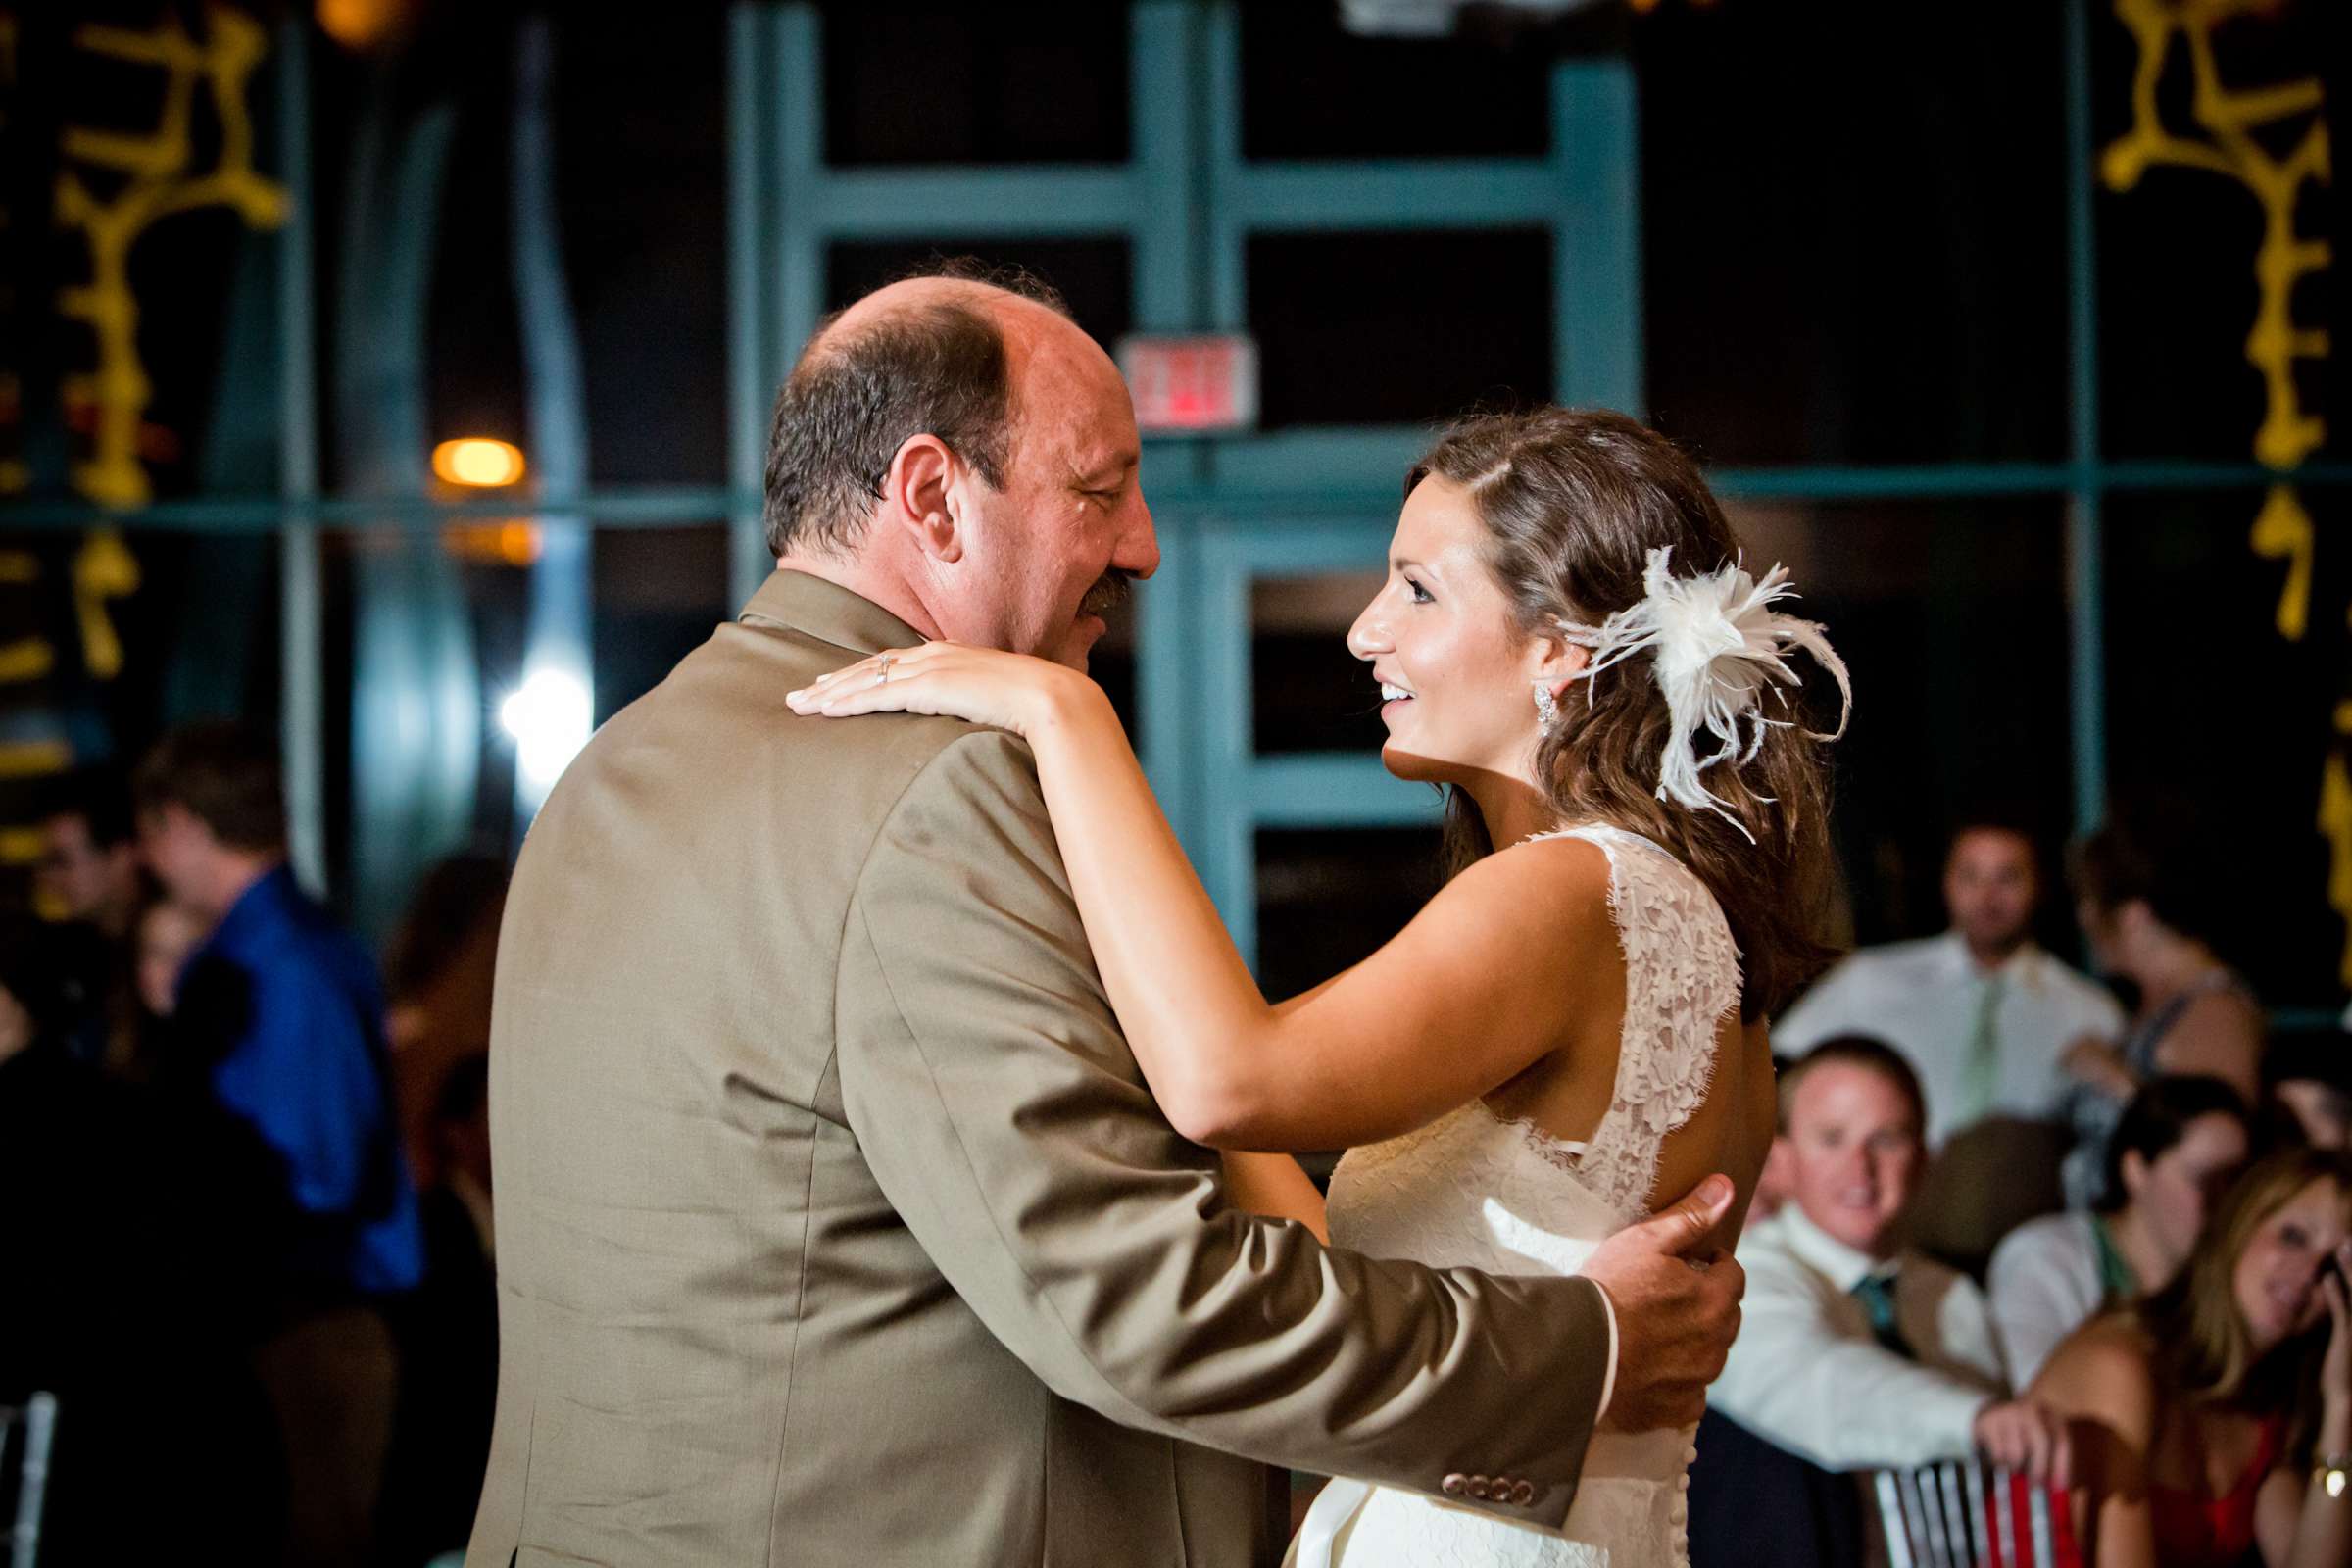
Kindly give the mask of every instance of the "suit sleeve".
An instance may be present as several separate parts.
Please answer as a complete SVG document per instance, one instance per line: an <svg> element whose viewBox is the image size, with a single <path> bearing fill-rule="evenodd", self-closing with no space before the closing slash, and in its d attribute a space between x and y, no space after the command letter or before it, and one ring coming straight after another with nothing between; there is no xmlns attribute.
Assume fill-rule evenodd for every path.
<svg viewBox="0 0 2352 1568"><path fill-rule="evenodd" d="M998 731L971 731L938 755L896 805L872 848L849 913L837 1001L839 1070L848 1120L881 1188L946 1277L996 1337L1057 1394L1119 1422L1278 1464L1436 1493L1451 1472L1527 1485L1525 1502L1457 1500L1554 1529L1566 1516L1609 1363L1611 1333L1601 1293L1587 1280L1500 1278L1371 1259L1320 1248L1301 1225L1251 1217L1227 1203L1213 1154L1179 1138L1158 1113L1118 1031L1090 956L1025 745Z"/></svg>

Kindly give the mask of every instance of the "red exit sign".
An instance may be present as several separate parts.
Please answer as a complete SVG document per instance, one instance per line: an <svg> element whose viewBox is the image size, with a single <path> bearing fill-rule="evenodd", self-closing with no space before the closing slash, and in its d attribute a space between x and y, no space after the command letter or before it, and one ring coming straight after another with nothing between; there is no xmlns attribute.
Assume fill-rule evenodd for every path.
<svg viewBox="0 0 2352 1568"><path fill-rule="evenodd" d="M1254 426L1258 402L1257 355L1253 340L1242 334L1212 335L1131 335L1120 339L1115 357L1132 393L1139 429L1147 435L1200 434L1246 430Z"/></svg>

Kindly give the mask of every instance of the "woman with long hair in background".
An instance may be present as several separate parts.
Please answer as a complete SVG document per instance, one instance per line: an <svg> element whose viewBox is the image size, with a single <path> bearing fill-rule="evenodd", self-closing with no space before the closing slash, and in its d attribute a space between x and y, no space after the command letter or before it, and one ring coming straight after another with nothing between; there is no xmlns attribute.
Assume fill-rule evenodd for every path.
<svg viewBox="0 0 2352 1568"><path fill-rule="evenodd" d="M2268 1568L2342 1568L2352 1557L2352 1324L2343 1272L2352 1265L2352 1157L2292 1147L2250 1167L2220 1203L2190 1262L2172 1283L2136 1304L2092 1321L2062 1345L2028 1392L2068 1415L2074 1426L2077 1531L2090 1568L2229 1568L2255 1559Z"/></svg>

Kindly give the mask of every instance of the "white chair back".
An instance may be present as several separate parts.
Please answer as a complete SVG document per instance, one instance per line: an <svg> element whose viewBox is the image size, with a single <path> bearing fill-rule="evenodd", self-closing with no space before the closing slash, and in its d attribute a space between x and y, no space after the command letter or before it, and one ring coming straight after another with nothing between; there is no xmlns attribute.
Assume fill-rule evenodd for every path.
<svg viewBox="0 0 2352 1568"><path fill-rule="evenodd" d="M1908 1469L1876 1472L1871 1484L1890 1568L2059 1568L2059 1536L2072 1528L2054 1513L2048 1489L2020 1484L2020 1478L2005 1467L1954 1460Z"/></svg>
<svg viewBox="0 0 2352 1568"><path fill-rule="evenodd" d="M0 1457L14 1449L18 1454L17 1483L8 1555L9 1568L35 1568L39 1549L41 1518L57 1414L57 1401L53 1394L33 1393L22 1406L0 1406ZM16 1435L21 1428L21 1445Z"/></svg>

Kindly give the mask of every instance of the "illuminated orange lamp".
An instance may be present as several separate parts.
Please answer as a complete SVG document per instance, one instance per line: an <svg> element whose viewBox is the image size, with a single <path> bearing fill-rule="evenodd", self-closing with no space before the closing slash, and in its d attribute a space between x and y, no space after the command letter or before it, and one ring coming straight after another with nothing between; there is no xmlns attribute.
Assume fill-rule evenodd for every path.
<svg viewBox="0 0 2352 1568"><path fill-rule="evenodd" d="M525 470L524 457L516 446L501 440L477 437L445 441L436 446L432 455L432 470L444 482L473 488L497 488L511 485L521 479Z"/></svg>
<svg viewBox="0 0 2352 1568"><path fill-rule="evenodd" d="M355 50L368 50L384 41L404 20L411 7L402 0L318 0L315 11L320 29L344 47Z"/></svg>

